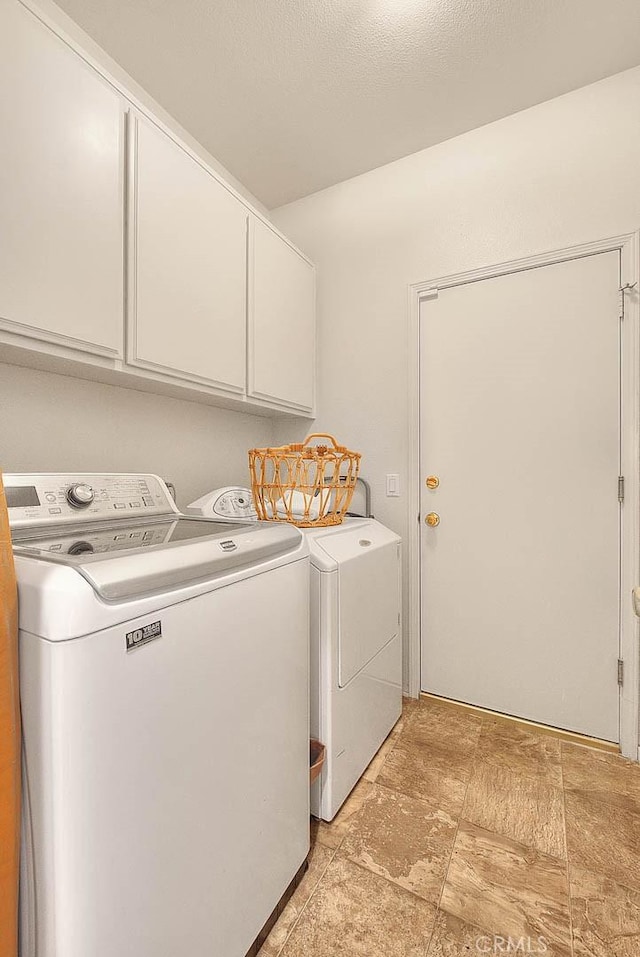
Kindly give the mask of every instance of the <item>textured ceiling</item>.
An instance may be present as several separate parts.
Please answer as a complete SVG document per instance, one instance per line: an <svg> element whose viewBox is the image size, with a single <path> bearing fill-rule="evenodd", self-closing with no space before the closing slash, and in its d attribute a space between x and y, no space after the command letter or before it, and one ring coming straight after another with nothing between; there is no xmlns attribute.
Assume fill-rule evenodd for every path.
<svg viewBox="0 0 640 957"><path fill-rule="evenodd" d="M167 110L268 207L274 207L522 109L640 63L640 0L58 0L59 5Z"/></svg>

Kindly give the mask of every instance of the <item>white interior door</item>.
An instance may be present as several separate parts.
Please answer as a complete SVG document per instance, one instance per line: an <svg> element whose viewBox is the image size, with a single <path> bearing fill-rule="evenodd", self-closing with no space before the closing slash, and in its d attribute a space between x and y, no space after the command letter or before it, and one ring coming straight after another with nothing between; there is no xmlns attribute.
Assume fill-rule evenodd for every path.
<svg viewBox="0 0 640 957"><path fill-rule="evenodd" d="M619 739L617 665L619 650L620 571L620 506L617 495L620 466L620 385L619 252L607 252L444 289L421 305L421 432L422 690L495 710L614 741ZM441 522L432 527L424 523L428 513L437 513ZM426 488L429 475L440 479L437 488Z"/></svg>

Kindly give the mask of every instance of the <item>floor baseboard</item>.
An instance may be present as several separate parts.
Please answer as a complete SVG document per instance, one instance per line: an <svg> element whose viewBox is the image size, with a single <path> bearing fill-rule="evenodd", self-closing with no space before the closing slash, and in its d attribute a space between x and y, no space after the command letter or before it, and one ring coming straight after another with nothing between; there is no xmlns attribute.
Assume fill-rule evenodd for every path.
<svg viewBox="0 0 640 957"><path fill-rule="evenodd" d="M512 724L535 729L540 732L573 743L612 753L619 753L620 749L618 744L578 733L556 728L551 726L489 710L473 705L425 692L421 692L419 696L423 699L438 701L448 705L482 715L489 715L493 718Z"/></svg>

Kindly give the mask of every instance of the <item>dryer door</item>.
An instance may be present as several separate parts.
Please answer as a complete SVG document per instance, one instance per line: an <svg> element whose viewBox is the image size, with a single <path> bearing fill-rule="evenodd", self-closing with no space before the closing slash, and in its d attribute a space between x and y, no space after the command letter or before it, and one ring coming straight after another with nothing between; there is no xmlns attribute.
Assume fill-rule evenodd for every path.
<svg viewBox="0 0 640 957"><path fill-rule="evenodd" d="M338 678L340 687L347 685L400 630L400 541L394 533L378 523L371 522L352 529L345 528L343 533L333 533L322 538L322 547L338 563Z"/></svg>

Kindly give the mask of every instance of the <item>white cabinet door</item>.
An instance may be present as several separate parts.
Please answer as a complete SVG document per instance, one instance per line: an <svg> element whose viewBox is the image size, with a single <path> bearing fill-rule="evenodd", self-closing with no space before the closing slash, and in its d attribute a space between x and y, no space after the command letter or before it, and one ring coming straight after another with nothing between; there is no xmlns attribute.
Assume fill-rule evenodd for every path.
<svg viewBox="0 0 640 957"><path fill-rule="evenodd" d="M250 395L307 411L313 411L315 375L315 268L262 221L251 217L250 255L251 269L249 318L250 340L249 364L250 376Z"/></svg>
<svg viewBox="0 0 640 957"><path fill-rule="evenodd" d="M81 59L16 0L0 0L0 329L102 355L121 355L123 336L123 111L121 98Z"/></svg>
<svg viewBox="0 0 640 957"><path fill-rule="evenodd" d="M246 375L246 234L247 210L241 202L177 143L146 120L138 119L135 124L133 204L133 241L134 305L129 358L130 363L238 392L244 392Z"/></svg>

